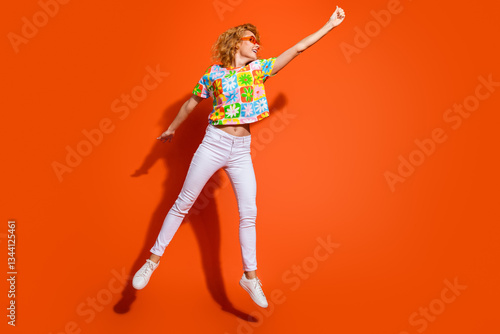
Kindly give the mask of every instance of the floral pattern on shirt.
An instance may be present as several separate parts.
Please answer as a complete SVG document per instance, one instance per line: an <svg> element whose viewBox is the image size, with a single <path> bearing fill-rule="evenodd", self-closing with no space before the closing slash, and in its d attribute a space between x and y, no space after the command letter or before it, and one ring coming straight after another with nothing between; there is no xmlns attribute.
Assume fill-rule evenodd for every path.
<svg viewBox="0 0 500 334"><path fill-rule="evenodd" d="M225 106L224 107L226 118L238 118L240 115L240 111L241 107L240 103L237 103L233 104Z"/></svg>
<svg viewBox="0 0 500 334"><path fill-rule="evenodd" d="M276 57L265 59L258 59L240 68L225 68L217 64L208 67L204 74L192 91L193 94L203 98L207 98L211 96L213 100L213 108L208 117L209 123L214 125L225 124L239 124L256 122L264 118L269 116L269 108L264 86L264 82L270 77L275 63Z"/></svg>
<svg viewBox="0 0 500 334"><path fill-rule="evenodd" d="M210 119L214 121L218 121L224 118L225 116L225 112L223 108L217 108L215 111L210 114Z"/></svg>

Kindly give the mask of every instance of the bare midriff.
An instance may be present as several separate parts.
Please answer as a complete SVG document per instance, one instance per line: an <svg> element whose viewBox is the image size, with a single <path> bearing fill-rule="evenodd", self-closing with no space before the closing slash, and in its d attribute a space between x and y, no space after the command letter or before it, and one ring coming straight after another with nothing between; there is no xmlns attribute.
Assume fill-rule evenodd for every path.
<svg viewBox="0 0 500 334"><path fill-rule="evenodd" d="M243 137L241 136L246 136L250 135L250 125L248 122L247 124L227 125L213 125L220 129L234 136Z"/></svg>

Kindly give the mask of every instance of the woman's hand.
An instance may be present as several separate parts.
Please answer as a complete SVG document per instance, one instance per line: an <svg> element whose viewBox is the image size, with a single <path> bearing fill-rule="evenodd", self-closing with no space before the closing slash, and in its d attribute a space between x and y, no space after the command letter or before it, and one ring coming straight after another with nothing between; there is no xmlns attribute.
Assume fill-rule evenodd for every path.
<svg viewBox="0 0 500 334"><path fill-rule="evenodd" d="M171 142L172 139L175 133L175 131L167 130L161 134L157 139L161 140L163 143L167 141Z"/></svg>
<svg viewBox="0 0 500 334"><path fill-rule="evenodd" d="M334 27L338 26L344 20L345 16L344 10L341 8L337 6L336 6L337 7L336 9L330 18L328 22Z"/></svg>

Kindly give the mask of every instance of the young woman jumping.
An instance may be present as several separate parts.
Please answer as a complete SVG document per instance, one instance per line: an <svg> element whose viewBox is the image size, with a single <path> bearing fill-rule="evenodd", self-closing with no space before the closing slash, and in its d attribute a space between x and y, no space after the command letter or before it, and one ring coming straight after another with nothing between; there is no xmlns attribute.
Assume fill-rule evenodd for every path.
<svg viewBox="0 0 500 334"><path fill-rule="evenodd" d="M262 284L256 274L257 265L256 256L256 182L250 150L251 139L250 124L269 116L268 101L265 93L264 82L270 77L275 75L293 59L319 40L344 20L345 12L337 6L333 14L322 28L303 39L277 57L259 59L260 36L255 26L248 23L231 28L220 35L213 47L213 59L220 62L209 67L194 88L191 96L183 105L168 129L157 138L163 142L171 142L176 130L194 109L200 101L210 96L213 100L213 108L208 117L208 124L205 135L193 157L180 194L167 214L155 243L150 250L151 256L135 275L132 282L135 289L142 289L147 285L152 274L160 264L160 259L180 225L209 179L221 168L227 173L236 196L240 215L239 228L239 237L243 267L243 274L239 283L257 305L266 308L268 303L262 288Z"/></svg>

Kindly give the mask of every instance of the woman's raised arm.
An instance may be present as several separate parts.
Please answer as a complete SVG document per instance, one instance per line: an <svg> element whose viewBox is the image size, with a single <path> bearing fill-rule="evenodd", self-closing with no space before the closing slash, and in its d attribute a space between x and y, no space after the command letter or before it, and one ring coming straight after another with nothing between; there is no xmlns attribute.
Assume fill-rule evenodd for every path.
<svg viewBox="0 0 500 334"><path fill-rule="evenodd" d="M330 31L337 26L344 20L345 16L343 9L337 6L336 10L334 12L328 21L321 29L303 39L295 45L278 56L273 67L273 69L270 75L274 75L289 63L293 59L302 52L314 44L318 41Z"/></svg>

